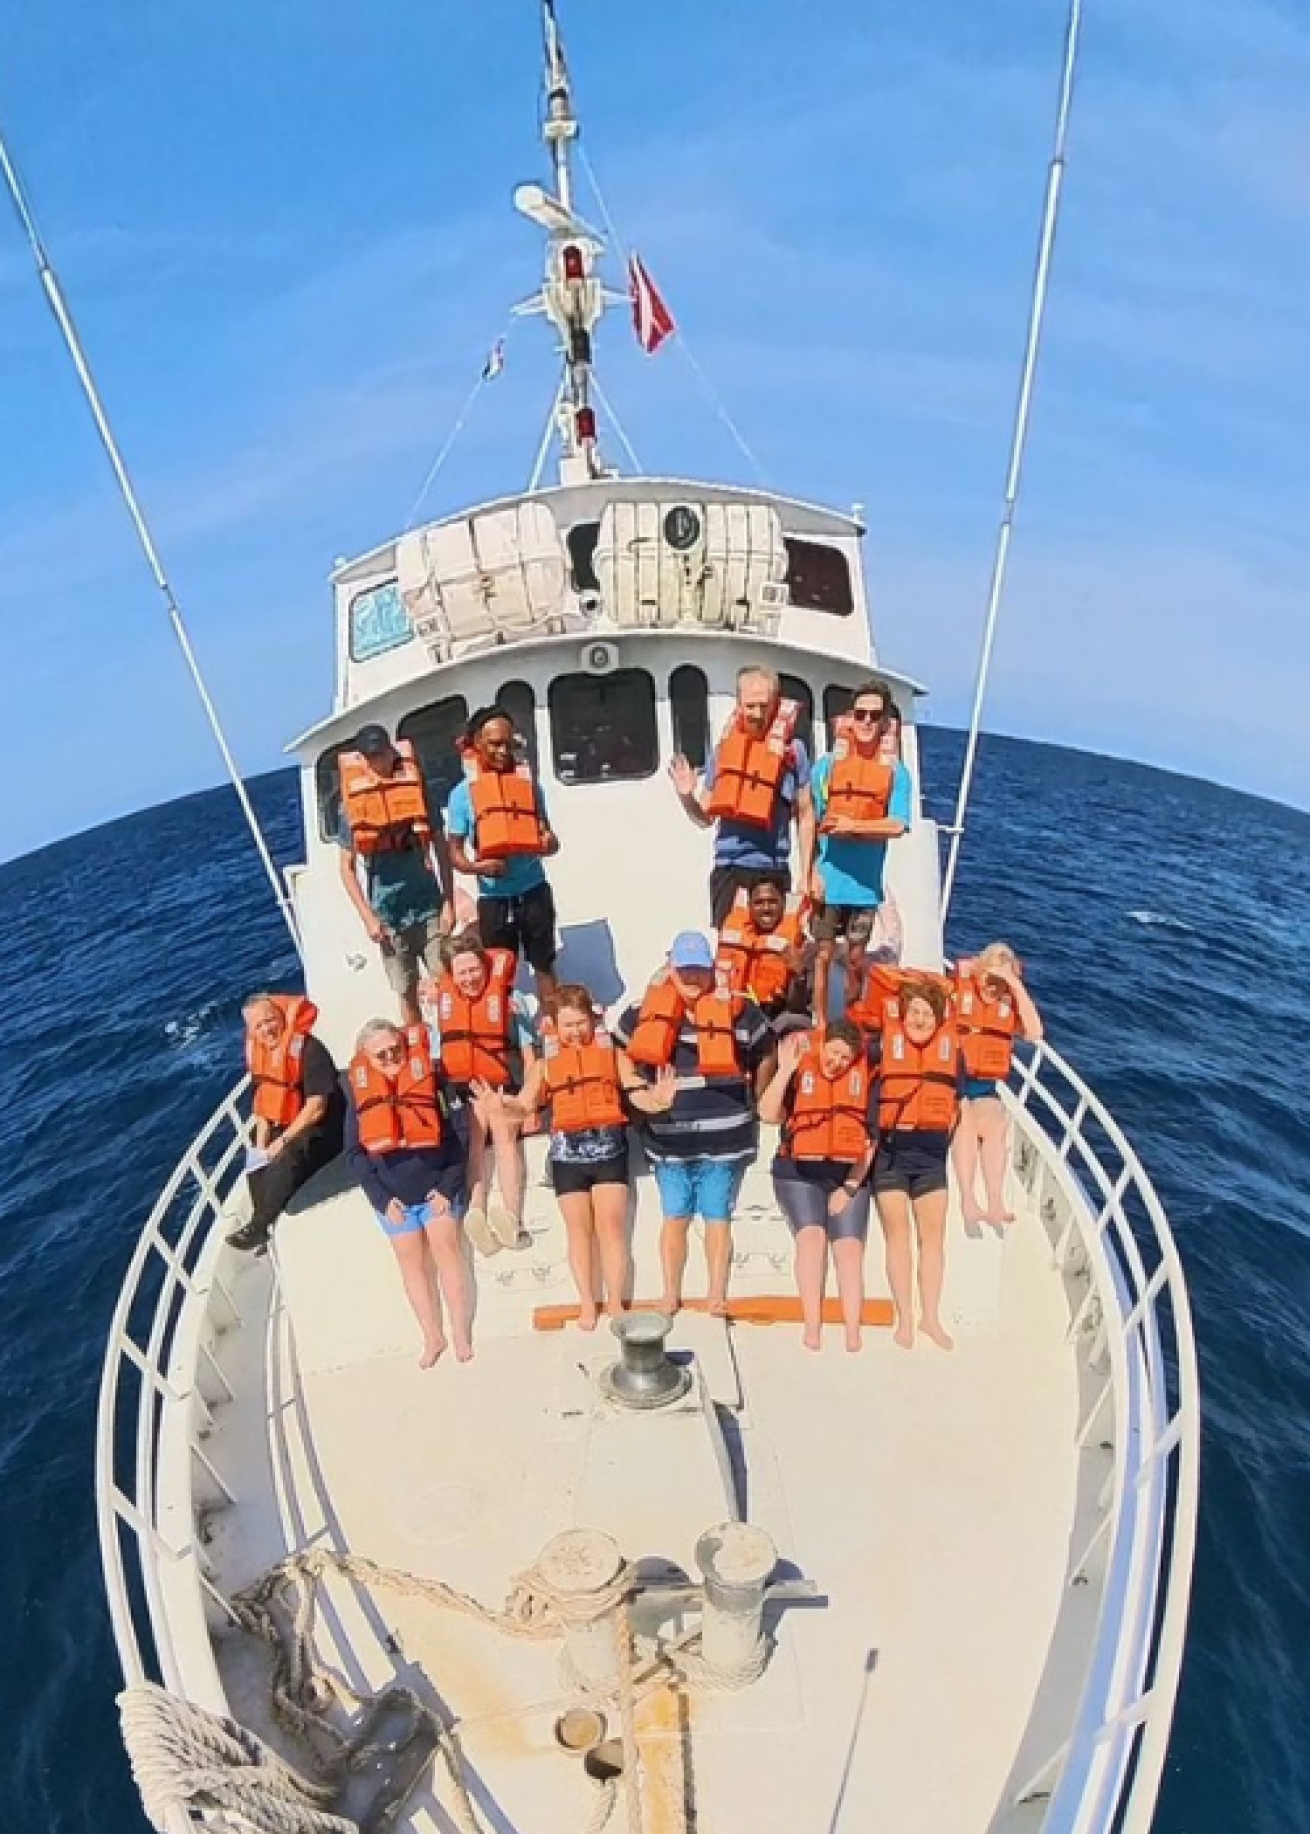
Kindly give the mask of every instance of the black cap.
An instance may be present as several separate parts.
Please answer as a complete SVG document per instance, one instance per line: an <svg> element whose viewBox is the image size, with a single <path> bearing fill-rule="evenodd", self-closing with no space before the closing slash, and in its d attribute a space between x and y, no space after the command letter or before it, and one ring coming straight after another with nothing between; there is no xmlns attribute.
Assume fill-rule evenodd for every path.
<svg viewBox="0 0 1310 1834"><path fill-rule="evenodd" d="M365 756L376 756L392 750L392 741L385 727L375 723L362 726L354 739L354 748Z"/></svg>

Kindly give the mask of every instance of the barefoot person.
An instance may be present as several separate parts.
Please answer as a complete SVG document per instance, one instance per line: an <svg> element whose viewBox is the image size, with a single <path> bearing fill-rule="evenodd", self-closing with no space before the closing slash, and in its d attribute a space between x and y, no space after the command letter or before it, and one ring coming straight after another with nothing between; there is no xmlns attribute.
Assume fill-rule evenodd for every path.
<svg viewBox="0 0 1310 1834"><path fill-rule="evenodd" d="M662 1084L649 1090L600 1025L590 991L573 983L556 990L550 1017L542 1023L542 1053L527 1075L522 1093L512 1103L527 1115L547 1105L550 1129L548 1160L552 1184L566 1228L569 1260L579 1297L579 1326L585 1331L595 1330L599 1304L612 1317L624 1309L629 1277L628 1214L630 1176L625 1084L632 1086L631 1101L655 1112L671 1093L672 1068L661 1071Z"/></svg>
<svg viewBox="0 0 1310 1834"><path fill-rule="evenodd" d="M468 1206L465 1223L470 1239L484 1255L520 1245L525 1178L521 1139L523 1115L507 1098L521 1085L535 1058L535 1040L530 1019L513 986L517 962L510 950L485 948L474 934L463 934L445 944L446 969L439 980L424 989L433 1017L433 1034L447 1091L467 1120Z"/></svg>
<svg viewBox="0 0 1310 1834"><path fill-rule="evenodd" d="M424 778L413 745L406 739L393 743L385 727L372 723L361 728L351 748L340 757L342 812L338 836L342 882L371 941L380 948L387 977L399 1000L404 1024L419 1024L418 984L422 970L435 968L440 941L452 922L450 863L444 835L431 824Z"/></svg>
<svg viewBox="0 0 1310 1834"><path fill-rule="evenodd" d="M996 1226L1009 1225L1015 1217L1005 1204L1005 1179L1009 1158L1007 1117L998 1090L1010 1073L1016 1035L1034 1044L1045 1035L1041 1016L1023 981L1021 967L1011 946L997 941L987 946L976 958L959 962L956 976L955 1013L966 1070L960 1118L951 1146L965 1225L975 1229L984 1221ZM978 1206L977 1175L981 1166L984 1204Z"/></svg>
<svg viewBox="0 0 1310 1834"><path fill-rule="evenodd" d="M812 1351L821 1348L822 1307L830 1251L840 1300L847 1351L859 1351L862 1341L863 1267L870 1209L868 1174L873 1158L870 1118L871 1079L862 1034L852 1022L838 1019L821 1034L792 1033L781 1042L777 1070L760 1100L760 1119L781 1128L781 1138L772 1169L775 1196L795 1238L795 1266L802 1311L804 1346Z"/></svg>
<svg viewBox="0 0 1310 1834"><path fill-rule="evenodd" d="M464 1162L459 1140L443 1117L427 1027L418 1025L402 1031L388 1020L370 1020L360 1033L349 1076L351 1100L346 1127L346 1156L395 1253L407 1297L424 1335L420 1366L430 1368L448 1347L443 1324L442 1295L449 1312L451 1336L458 1361L472 1357L470 1300L458 1222L464 1206Z"/></svg>
<svg viewBox="0 0 1310 1834"><path fill-rule="evenodd" d="M957 1118L963 1064L947 986L942 977L926 975L919 981L907 977L899 990L899 1012L883 1025L876 1087L879 1136L873 1170L873 1190L885 1239L887 1276L896 1312L895 1343L908 1349L915 1335L913 1236L917 1237L919 1330L944 1350L954 1346L942 1323L940 1310L944 1273L944 1239L948 1194L947 1165L951 1132Z"/></svg>
<svg viewBox="0 0 1310 1834"><path fill-rule="evenodd" d="M800 889L808 890L814 859L815 819L810 790L810 762L804 744L792 735L798 711L796 703L783 700L779 677L770 670L747 666L738 675L736 708L698 785L696 770L681 753L672 758L668 773L687 817L700 827L715 829L710 891L711 924L721 930L739 892L766 881L785 894L791 889L792 832L796 830Z"/></svg>
<svg viewBox="0 0 1310 1834"><path fill-rule="evenodd" d="M316 1172L342 1152L345 1102L335 1065L325 1045L312 1033L318 1010L305 996L259 993L248 998L243 1009L246 1028L246 1062L252 1079L253 1153L247 1180L251 1201L251 1218L226 1238L238 1250L261 1252L267 1245L272 1229L293 1196Z"/></svg>
<svg viewBox="0 0 1310 1834"><path fill-rule="evenodd" d="M725 1313L732 1249L730 1224L740 1182L759 1145L755 1101L773 1075L776 1039L756 1004L716 985L713 947L705 935L690 930L675 937L663 967L639 1003L628 1005L615 1026L615 1036L644 1075L653 1099L633 1104L654 1109L643 1117L642 1134L658 1187L663 1218L661 1256L664 1286L661 1308L672 1314L680 1308L690 1225L698 1214L704 1223L710 1312Z"/></svg>

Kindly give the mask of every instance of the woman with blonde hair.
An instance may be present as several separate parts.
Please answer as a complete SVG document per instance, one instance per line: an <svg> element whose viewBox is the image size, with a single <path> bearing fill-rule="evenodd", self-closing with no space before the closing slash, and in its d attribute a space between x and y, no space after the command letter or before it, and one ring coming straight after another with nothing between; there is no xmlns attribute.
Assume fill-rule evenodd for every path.
<svg viewBox="0 0 1310 1834"><path fill-rule="evenodd" d="M983 1221L1001 1228L1015 1220L1005 1201L1005 1179L1009 1160L1007 1116L998 1089L1010 1073L1016 1037L1037 1044L1045 1031L1037 1007L1023 982L1021 965L1011 945L997 940L983 949L977 957L962 959L956 968L955 1009L965 1067L960 1116L952 1144L952 1158L960 1191L964 1226L975 1231ZM983 1204L978 1203L977 1176L982 1168Z"/></svg>

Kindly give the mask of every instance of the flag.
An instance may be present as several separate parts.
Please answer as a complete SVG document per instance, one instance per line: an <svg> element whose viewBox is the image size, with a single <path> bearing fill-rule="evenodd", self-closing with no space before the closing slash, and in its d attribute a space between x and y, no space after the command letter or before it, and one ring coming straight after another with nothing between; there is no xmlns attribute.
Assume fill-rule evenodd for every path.
<svg viewBox="0 0 1310 1834"><path fill-rule="evenodd" d="M676 324L668 307L639 257L634 254L629 257L629 290L632 303L634 328L639 343L647 354L653 354L664 340L676 332Z"/></svg>
<svg viewBox="0 0 1310 1834"><path fill-rule="evenodd" d="M499 375L504 367L505 359L505 340L502 338L497 340L488 354L481 373L481 380L486 381L494 379Z"/></svg>

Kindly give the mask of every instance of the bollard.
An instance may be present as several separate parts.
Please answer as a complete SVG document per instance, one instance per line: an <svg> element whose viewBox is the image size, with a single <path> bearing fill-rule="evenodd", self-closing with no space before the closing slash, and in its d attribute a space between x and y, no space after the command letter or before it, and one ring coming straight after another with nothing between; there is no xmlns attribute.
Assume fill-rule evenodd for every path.
<svg viewBox="0 0 1310 1834"><path fill-rule="evenodd" d="M623 1569L623 1558L615 1541L604 1532L587 1529L572 1529L555 1536L542 1551L537 1563L538 1572L555 1597L564 1627L564 1641L567 1660L580 1685L588 1690L607 1691L618 1683L620 1651L611 1616L615 1602L615 1585Z"/></svg>
<svg viewBox="0 0 1310 1834"><path fill-rule="evenodd" d="M707 1667L728 1682L738 1681L763 1667L762 1615L766 1589L777 1564L777 1553L771 1538L762 1529L743 1522L728 1522L703 1533L696 1544L696 1559L704 1579L701 1655Z"/></svg>

